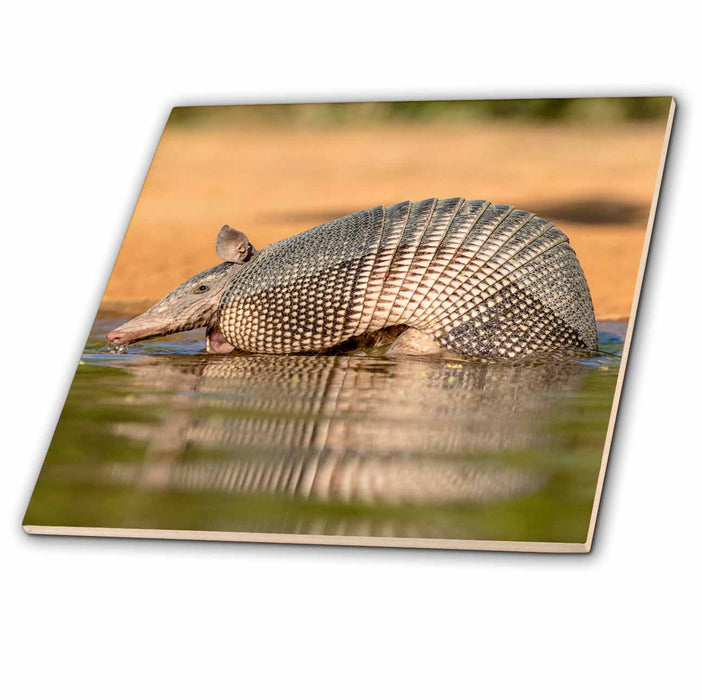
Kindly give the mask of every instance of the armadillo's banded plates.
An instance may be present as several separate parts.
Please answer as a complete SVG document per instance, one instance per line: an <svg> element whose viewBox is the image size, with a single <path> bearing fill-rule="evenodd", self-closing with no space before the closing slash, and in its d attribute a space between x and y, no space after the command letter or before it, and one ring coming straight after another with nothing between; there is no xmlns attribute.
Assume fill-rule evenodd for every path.
<svg viewBox="0 0 702 700"><path fill-rule="evenodd" d="M219 311L219 325L230 343L243 350L265 353L288 353L323 350L364 332L402 324L430 333L447 348L465 355L513 357L559 347L597 348L596 331L591 297L581 269L566 236L550 222L510 206L457 199L404 202L388 208L376 207L322 225L267 247L238 275L223 296Z"/></svg>

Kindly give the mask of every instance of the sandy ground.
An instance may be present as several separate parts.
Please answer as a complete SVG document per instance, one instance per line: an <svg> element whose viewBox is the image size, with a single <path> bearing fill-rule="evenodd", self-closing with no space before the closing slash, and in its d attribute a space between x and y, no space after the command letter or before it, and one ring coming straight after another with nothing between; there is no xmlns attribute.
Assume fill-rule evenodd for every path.
<svg viewBox="0 0 702 700"><path fill-rule="evenodd" d="M459 196L511 204L553 220L570 237L589 282L598 318L625 318L629 316L664 133L664 123L622 124L611 126L539 126L472 123L441 125L305 128L215 126L167 127L158 147L103 300L103 306L140 305L160 297L191 275L219 262L214 251L214 236L224 223L245 231L258 248L327 220L371 206L425 198Z"/></svg>

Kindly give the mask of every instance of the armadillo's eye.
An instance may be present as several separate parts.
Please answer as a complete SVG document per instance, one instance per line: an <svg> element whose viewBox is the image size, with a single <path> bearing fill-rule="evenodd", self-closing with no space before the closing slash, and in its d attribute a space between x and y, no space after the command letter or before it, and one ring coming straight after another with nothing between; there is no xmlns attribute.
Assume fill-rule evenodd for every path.
<svg viewBox="0 0 702 700"><path fill-rule="evenodd" d="M205 284L201 285L195 290L195 293L201 293L205 292L209 290L209 286Z"/></svg>

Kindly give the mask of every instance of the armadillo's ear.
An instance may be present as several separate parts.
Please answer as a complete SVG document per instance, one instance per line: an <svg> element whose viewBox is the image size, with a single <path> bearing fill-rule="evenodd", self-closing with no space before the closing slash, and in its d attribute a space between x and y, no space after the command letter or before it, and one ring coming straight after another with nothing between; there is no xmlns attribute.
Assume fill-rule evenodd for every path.
<svg viewBox="0 0 702 700"><path fill-rule="evenodd" d="M216 252L219 257L225 261L232 262L244 262L250 258L253 254L254 248L244 233L225 225L218 233L216 241Z"/></svg>

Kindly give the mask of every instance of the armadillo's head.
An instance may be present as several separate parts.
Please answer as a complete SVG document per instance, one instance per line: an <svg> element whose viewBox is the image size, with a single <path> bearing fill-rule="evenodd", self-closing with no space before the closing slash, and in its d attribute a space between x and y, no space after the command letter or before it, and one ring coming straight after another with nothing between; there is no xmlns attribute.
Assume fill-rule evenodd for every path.
<svg viewBox="0 0 702 700"><path fill-rule="evenodd" d="M225 262L198 274L184 282L143 313L107 334L107 339L118 345L125 345L150 338L203 327L208 329L208 349L217 352L228 352L233 349L217 327L217 311L220 299L232 280L257 253L243 233L224 225L217 237L216 252Z"/></svg>

